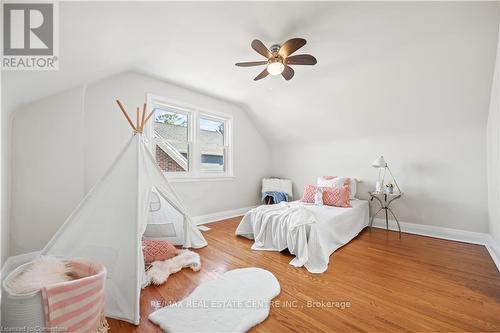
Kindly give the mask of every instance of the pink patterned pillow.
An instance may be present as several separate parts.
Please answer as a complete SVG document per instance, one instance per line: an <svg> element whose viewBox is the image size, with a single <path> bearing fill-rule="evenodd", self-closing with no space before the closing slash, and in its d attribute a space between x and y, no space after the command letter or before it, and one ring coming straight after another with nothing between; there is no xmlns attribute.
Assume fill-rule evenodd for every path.
<svg viewBox="0 0 500 333"><path fill-rule="evenodd" d="M323 189L323 201L324 205L347 208L352 207L350 203L350 189L349 185L345 185L341 188L337 188L325 187Z"/></svg>
<svg viewBox="0 0 500 333"><path fill-rule="evenodd" d="M156 261L161 261L165 260L170 259L178 255L179 251L178 249L174 247L171 243L165 240L152 240L148 239L142 241L144 258L147 263L150 263Z"/></svg>
<svg viewBox="0 0 500 333"><path fill-rule="evenodd" d="M317 187L313 185L305 185L304 187L303 196L301 200L302 202L309 203L314 203L315 201L314 199Z"/></svg>

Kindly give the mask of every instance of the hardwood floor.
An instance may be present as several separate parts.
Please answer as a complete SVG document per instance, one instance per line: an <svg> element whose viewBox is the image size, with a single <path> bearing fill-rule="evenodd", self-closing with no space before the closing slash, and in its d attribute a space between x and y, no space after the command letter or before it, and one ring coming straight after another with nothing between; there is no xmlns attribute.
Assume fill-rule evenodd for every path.
<svg viewBox="0 0 500 333"><path fill-rule="evenodd" d="M141 323L138 327L119 321L108 319L112 332L162 332L146 318L158 303L182 300L199 284L213 279L228 270L252 266L264 268L274 273L281 285L281 294L277 297L267 320L253 328L252 332L500 332L500 275L486 249L482 246L406 234L399 239L397 233L374 228L371 233L367 228L356 238L331 256L328 271L322 274L310 274L303 268L295 268L288 264L292 256L286 253L250 251L251 241L233 234L240 218L236 218L208 225L212 230L203 233L210 245L197 251L202 257L202 268L198 273L185 269L171 276L165 284L159 287L152 286L143 290L141 297Z"/></svg>

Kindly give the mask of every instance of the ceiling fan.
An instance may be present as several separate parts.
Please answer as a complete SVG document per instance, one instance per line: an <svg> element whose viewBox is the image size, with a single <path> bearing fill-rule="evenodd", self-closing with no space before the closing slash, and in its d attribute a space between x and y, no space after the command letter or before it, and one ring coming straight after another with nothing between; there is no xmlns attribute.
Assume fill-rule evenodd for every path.
<svg viewBox="0 0 500 333"><path fill-rule="evenodd" d="M294 70L288 65L315 65L317 62L316 58L309 54L291 55L306 44L306 40L301 38L294 38L288 40L281 45L277 44L272 45L269 50L260 40L256 39L252 41L251 46L256 52L268 59L264 61L244 62L236 63L235 66L246 67L267 65L263 71L254 78L254 81L260 80L269 75L282 75L286 80L290 80L294 75Z"/></svg>

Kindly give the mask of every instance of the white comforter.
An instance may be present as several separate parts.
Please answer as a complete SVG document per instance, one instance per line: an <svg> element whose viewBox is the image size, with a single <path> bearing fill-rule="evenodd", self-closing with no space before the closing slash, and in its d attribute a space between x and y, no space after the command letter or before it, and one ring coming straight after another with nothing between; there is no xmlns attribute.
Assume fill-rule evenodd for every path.
<svg viewBox="0 0 500 333"><path fill-rule="evenodd" d="M297 201L289 203L285 202L275 205L263 205L250 210L243 218L236 230L236 234L255 240L252 249L258 250L281 251L288 248L289 252L296 256L289 264L298 267L305 266L310 273L321 273L327 270L330 255L336 250L347 243L368 225L369 213L369 206L366 200L351 200L352 208L344 208L306 204Z"/></svg>

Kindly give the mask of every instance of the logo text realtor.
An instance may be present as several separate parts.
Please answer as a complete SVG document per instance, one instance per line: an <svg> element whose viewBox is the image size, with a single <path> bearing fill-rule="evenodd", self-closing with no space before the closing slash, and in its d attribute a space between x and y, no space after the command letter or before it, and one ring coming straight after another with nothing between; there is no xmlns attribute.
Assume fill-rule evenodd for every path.
<svg viewBox="0 0 500 333"><path fill-rule="evenodd" d="M3 45L2 70L54 70L58 69L58 38L56 20L57 8L55 3L3 3Z"/></svg>

